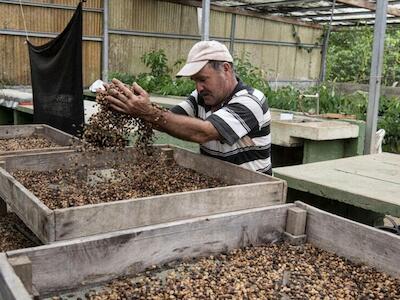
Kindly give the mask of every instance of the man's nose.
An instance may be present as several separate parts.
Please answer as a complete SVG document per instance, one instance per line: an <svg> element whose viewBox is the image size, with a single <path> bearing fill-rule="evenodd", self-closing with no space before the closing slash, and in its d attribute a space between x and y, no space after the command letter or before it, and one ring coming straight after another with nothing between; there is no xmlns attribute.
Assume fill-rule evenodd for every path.
<svg viewBox="0 0 400 300"><path fill-rule="evenodd" d="M199 92L197 93L201 93L204 89L204 88L203 84L199 83L196 83L196 90Z"/></svg>

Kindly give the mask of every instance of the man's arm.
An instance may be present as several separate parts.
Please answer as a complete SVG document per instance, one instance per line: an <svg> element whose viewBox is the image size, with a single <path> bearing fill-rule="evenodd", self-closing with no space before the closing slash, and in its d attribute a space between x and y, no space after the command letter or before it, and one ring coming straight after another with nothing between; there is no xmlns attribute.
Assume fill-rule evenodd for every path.
<svg viewBox="0 0 400 300"><path fill-rule="evenodd" d="M220 136L218 132L211 122L202 120L195 118L175 114L171 112L162 110L152 105L151 104L148 93L138 85L135 82L132 87L134 93L121 82L113 78L113 82L124 92L122 93L112 89L108 89L109 95L105 97L112 108L119 112L129 114L135 117L139 117L155 125L156 129L167 133L175 137L189 141L200 143L204 143L213 140L219 140Z"/></svg>

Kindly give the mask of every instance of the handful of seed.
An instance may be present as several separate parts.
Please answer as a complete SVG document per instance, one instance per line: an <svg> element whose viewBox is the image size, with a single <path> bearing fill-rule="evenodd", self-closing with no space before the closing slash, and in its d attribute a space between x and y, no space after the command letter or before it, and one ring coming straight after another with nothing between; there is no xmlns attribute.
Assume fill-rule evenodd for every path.
<svg viewBox="0 0 400 300"><path fill-rule="evenodd" d="M90 117L89 124L84 128L83 138L86 148L90 147L97 148L105 148L120 149L128 145L130 136L136 136L136 147L147 153L149 146L153 143L154 137L153 128L152 124L138 118L133 117L127 114L121 113L116 111L111 108L108 102L105 98L111 89L120 93L124 92L116 85L111 83L105 91L97 92L96 101L99 105L99 111Z"/></svg>

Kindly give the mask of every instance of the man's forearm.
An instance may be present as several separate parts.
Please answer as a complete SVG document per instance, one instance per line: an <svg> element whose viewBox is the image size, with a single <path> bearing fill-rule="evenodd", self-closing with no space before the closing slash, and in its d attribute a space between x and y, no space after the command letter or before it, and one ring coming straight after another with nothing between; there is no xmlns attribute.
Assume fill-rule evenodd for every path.
<svg viewBox="0 0 400 300"><path fill-rule="evenodd" d="M210 122L191 117L175 114L169 111L162 110L154 106L147 115L142 116L145 120L153 124L156 128L156 129L167 133L178 138L198 143L204 143L211 140L219 140L220 136L218 132Z"/></svg>

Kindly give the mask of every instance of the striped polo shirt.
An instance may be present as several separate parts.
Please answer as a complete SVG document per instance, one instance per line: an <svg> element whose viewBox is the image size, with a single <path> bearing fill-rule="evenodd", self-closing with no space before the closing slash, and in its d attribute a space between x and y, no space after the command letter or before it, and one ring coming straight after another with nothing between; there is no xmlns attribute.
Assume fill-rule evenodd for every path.
<svg viewBox="0 0 400 300"><path fill-rule="evenodd" d="M195 117L211 122L217 130L222 138L222 140L213 140L200 145L200 152L205 155L213 157L239 165L245 168L268 174L272 173L270 153L271 147L271 138L270 127L271 117L270 112L266 98L262 92L245 85L240 80L231 95L226 99L220 109L213 112L210 106L206 105L203 98L199 96L196 90L184 101L171 109L173 113Z"/></svg>

